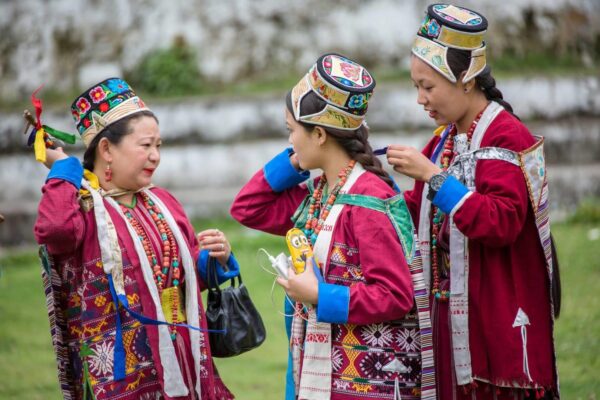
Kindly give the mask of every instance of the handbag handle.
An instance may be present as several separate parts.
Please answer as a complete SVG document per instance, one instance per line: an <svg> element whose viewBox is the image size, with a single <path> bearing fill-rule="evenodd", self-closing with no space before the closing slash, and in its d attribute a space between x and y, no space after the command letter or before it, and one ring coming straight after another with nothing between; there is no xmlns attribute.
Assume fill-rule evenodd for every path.
<svg viewBox="0 0 600 400"><path fill-rule="evenodd" d="M209 257L207 264L207 287L209 291L220 292L221 290L219 286L217 272L217 261L215 257ZM241 272L237 275L238 281L238 287L242 284ZM235 277L230 278L231 286L235 286Z"/></svg>

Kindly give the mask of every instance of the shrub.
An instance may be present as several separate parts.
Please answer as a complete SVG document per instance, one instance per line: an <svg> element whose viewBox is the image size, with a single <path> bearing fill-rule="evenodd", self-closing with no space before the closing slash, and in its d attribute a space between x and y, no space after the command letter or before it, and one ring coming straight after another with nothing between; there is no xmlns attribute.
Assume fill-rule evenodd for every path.
<svg viewBox="0 0 600 400"><path fill-rule="evenodd" d="M170 48L155 50L144 56L136 67L127 74L127 80L137 89L142 92L160 96L171 96L191 94L199 91L201 84L201 76L198 70L197 63L197 57L194 51L182 40L177 40Z"/></svg>
<svg viewBox="0 0 600 400"><path fill-rule="evenodd" d="M572 223L596 224L600 224L600 198L589 198L581 202L574 214L569 217L568 221Z"/></svg>

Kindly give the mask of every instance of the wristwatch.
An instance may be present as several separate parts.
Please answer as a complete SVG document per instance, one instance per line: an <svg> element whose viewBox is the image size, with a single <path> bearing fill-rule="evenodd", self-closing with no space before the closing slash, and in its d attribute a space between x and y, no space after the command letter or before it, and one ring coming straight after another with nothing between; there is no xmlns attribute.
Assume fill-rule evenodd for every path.
<svg viewBox="0 0 600 400"><path fill-rule="evenodd" d="M427 196L427 200L433 201L433 200L437 193L441 188L443 184L449 175L447 172L443 171L434 175L430 178L429 185L429 190Z"/></svg>

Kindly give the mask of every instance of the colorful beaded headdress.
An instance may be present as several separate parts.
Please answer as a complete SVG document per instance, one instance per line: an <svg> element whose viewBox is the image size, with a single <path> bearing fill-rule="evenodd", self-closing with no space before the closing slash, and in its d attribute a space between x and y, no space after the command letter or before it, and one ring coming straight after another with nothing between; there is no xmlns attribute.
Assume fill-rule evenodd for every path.
<svg viewBox="0 0 600 400"><path fill-rule="evenodd" d="M433 4L428 7L427 13L418 32L412 48L412 53L424 61L455 84L457 80L448 64L447 57L448 48L471 51L471 59L469 67L465 76L462 81L466 83L482 72L486 65L485 44L484 37L488 24L485 17L471 10L461 7L445 4Z"/></svg>
<svg viewBox="0 0 600 400"><path fill-rule="evenodd" d="M337 54L325 54L319 58L309 71L291 91L291 98L294 117L299 122L345 130L356 130L364 123L369 101L375 86L375 81L368 71L356 62ZM324 109L316 113L300 116L300 108L303 97L312 91L327 103Z"/></svg>
<svg viewBox="0 0 600 400"><path fill-rule="evenodd" d="M93 86L81 94L73 103L71 107L71 112L76 124L77 129L86 147L88 146L95 136L99 133L107 126L125 117L141 111L149 111L144 102L137 96L129 85L123 80L119 78L109 78Z"/></svg>

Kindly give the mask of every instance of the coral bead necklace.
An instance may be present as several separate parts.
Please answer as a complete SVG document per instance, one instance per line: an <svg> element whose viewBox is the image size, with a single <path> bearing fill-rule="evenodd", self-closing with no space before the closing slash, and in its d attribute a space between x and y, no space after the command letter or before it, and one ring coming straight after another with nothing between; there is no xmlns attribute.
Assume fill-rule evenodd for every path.
<svg viewBox="0 0 600 400"><path fill-rule="evenodd" d="M322 228L324 223L328 216L342 187L343 187L356 163L356 160L350 160L349 164L338 174L338 179L330 193L325 203L322 203L324 189L327 182L325 174L322 175L317 188L313 193L309 201L309 208L307 220L305 226L304 233L314 247L318 235Z"/></svg>
<svg viewBox="0 0 600 400"><path fill-rule="evenodd" d="M160 296L167 285L170 271L172 278L172 285L175 289L180 285L181 272L179 260L177 244L173 233L160 210L154 202L150 199L146 193L140 192L144 208L148 211L159 232L161 242L162 260L159 261L159 256L155 252L149 237L140 223L126 206L120 205L121 209L138 236L142 244L150 265L153 271L154 278ZM172 307L173 321L177 321L179 314L179 290L173 290L171 294L174 298L172 300ZM171 328L173 339L176 334L175 327Z"/></svg>
<svg viewBox="0 0 600 400"><path fill-rule="evenodd" d="M432 294L440 301L448 301L450 295L450 291L440 289L441 269L438 251L438 243L441 233L441 229L444 219L444 215L440 209L432 204L432 213L431 244L431 257L432 281ZM453 125L444 144L444 149L441 156L441 166L443 171L447 171L451 161L455 154L454 147L457 130L456 125ZM479 121L485 109L483 109L474 119L467 133L467 143L470 144L473 135Z"/></svg>

